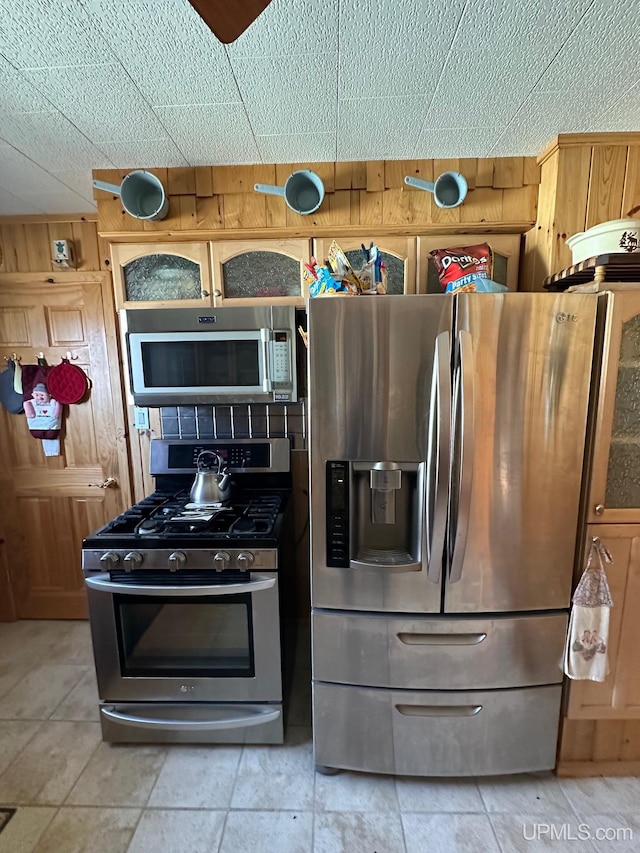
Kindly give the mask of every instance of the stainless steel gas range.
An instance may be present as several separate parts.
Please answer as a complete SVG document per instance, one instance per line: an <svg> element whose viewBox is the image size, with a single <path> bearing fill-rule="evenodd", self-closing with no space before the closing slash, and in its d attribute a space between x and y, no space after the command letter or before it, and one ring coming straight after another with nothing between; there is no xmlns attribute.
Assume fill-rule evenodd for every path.
<svg viewBox="0 0 640 853"><path fill-rule="evenodd" d="M292 599L293 575L289 558L290 447L288 439L262 439L151 441L151 472L156 478L156 491L84 540L82 556L98 684L103 739L114 742L281 743L283 738L282 598ZM228 503L194 508L188 504L199 452L215 449L233 476Z"/></svg>

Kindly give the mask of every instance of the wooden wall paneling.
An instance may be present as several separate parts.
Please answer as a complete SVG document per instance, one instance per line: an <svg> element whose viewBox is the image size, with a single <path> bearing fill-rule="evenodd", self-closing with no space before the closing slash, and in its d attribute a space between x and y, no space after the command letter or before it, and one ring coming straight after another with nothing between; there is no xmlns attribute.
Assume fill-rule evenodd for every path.
<svg viewBox="0 0 640 853"><path fill-rule="evenodd" d="M469 190L475 189L476 185L477 162L477 158L460 158L459 161L460 166L459 169L460 173L464 176L467 181Z"/></svg>
<svg viewBox="0 0 640 853"><path fill-rule="evenodd" d="M213 183L212 166L200 166L195 168L195 194L198 198L203 197L209 197L213 195Z"/></svg>
<svg viewBox="0 0 640 853"><path fill-rule="evenodd" d="M619 757L621 761L640 761L640 720L625 720L622 735L622 740Z"/></svg>
<svg viewBox="0 0 640 853"><path fill-rule="evenodd" d="M538 193L538 185L525 185L521 187L504 189L503 194L502 218L506 221L528 221L535 222L537 213Z"/></svg>
<svg viewBox="0 0 640 853"><path fill-rule="evenodd" d="M360 225L365 226L381 226L383 223L383 198L385 193L381 192L377 193L369 193L364 190L355 190L359 195L359 215Z"/></svg>
<svg viewBox="0 0 640 853"><path fill-rule="evenodd" d="M352 189L352 164L349 162L336 162L334 170L334 189Z"/></svg>
<svg viewBox="0 0 640 853"><path fill-rule="evenodd" d="M276 164L275 169L276 173L275 184L283 187L289 175L296 170L295 164L287 163L280 164Z"/></svg>
<svg viewBox="0 0 640 853"><path fill-rule="evenodd" d="M127 171L114 169L103 169L101 170L93 170L92 176L94 180L98 180L116 185L120 185ZM109 193L107 191L93 187L93 200L98 201L103 200L109 197Z"/></svg>
<svg viewBox="0 0 640 853"><path fill-rule="evenodd" d="M127 215L122 206L118 196L109 196L105 193L101 191L101 196L97 201L99 226L101 231L116 232L125 232L140 231L144 230L143 222Z"/></svg>
<svg viewBox="0 0 640 853"><path fill-rule="evenodd" d="M501 157L494 160L494 167L493 184L494 188L517 188L523 186L524 180L524 157Z"/></svg>
<svg viewBox="0 0 640 853"><path fill-rule="evenodd" d="M287 208L282 198L270 195L265 196L266 224L268 228L278 228L285 227L287 222Z"/></svg>
<svg viewBox="0 0 640 853"><path fill-rule="evenodd" d="M275 164L257 164L253 166L253 183L260 183L270 185L276 185L276 169Z"/></svg>
<svg viewBox="0 0 640 853"><path fill-rule="evenodd" d="M317 162L306 164L303 168L316 172L323 182L325 190L325 193L333 193L336 188L335 183L335 164L332 162ZM349 189L349 187L342 187L339 189Z"/></svg>
<svg viewBox="0 0 640 853"><path fill-rule="evenodd" d="M351 225L357 225L361 224L360 213L360 191L356 190L349 190L350 198L351 220Z"/></svg>
<svg viewBox="0 0 640 853"><path fill-rule="evenodd" d="M224 228L224 217L223 196L217 194L212 196L196 198L196 228L205 230L215 230Z"/></svg>
<svg viewBox="0 0 640 853"><path fill-rule="evenodd" d="M561 730L559 756L560 761L592 761L592 755L596 724L596 720L569 720L565 718L561 723Z"/></svg>
<svg viewBox="0 0 640 853"><path fill-rule="evenodd" d="M4 272L6 271L5 262L6 255L5 244L5 240L2 227L0 224L0 273Z"/></svg>
<svg viewBox="0 0 640 853"><path fill-rule="evenodd" d="M521 262L519 289L525 291L542 291L543 280L547 276L554 242L555 228L554 214L555 210L559 163L558 151L543 163L541 167L541 184L539 188L537 219L534 226L525 236L524 254Z"/></svg>
<svg viewBox="0 0 640 853"><path fill-rule="evenodd" d="M433 198L431 192L404 186L403 188L386 190L383 196L383 225L398 225L403 224L419 226L432 221L434 208Z"/></svg>
<svg viewBox="0 0 640 853"><path fill-rule="evenodd" d="M592 155L591 149L583 146L560 149L557 156L558 160L557 180L555 190L555 207L551 225L554 237L548 261L548 272L541 278L572 265L572 254L566 243L567 237L584 230L586 226L587 207L591 181Z"/></svg>
<svg viewBox="0 0 640 853"><path fill-rule="evenodd" d="M35 272L52 269L52 246L49 245L48 238L48 228L46 223L30 223L25 226L25 233L27 248L27 252L29 267L29 271Z"/></svg>
<svg viewBox="0 0 640 853"><path fill-rule="evenodd" d="M180 216L180 226L181 230L189 230L197 228L196 195L182 195L178 197Z"/></svg>
<svg viewBox="0 0 640 853"><path fill-rule="evenodd" d="M355 161L351 163L351 189L365 189L367 186L367 163L364 161Z"/></svg>
<svg viewBox="0 0 640 853"><path fill-rule="evenodd" d="M72 237L78 270L88 270L97 271L101 268L97 234L97 227L95 222L76 222L71 223L72 229Z"/></svg>
<svg viewBox="0 0 640 853"><path fill-rule="evenodd" d="M168 169L167 176L168 183L167 190L167 194L171 196L178 195L195 195L196 190L195 171L195 167L175 167Z"/></svg>
<svg viewBox="0 0 640 853"><path fill-rule="evenodd" d="M621 217L625 218L629 216L638 217L640 213L640 145L633 145L628 147L627 152L627 158L622 202Z"/></svg>
<svg viewBox="0 0 640 853"><path fill-rule="evenodd" d="M384 161L367 161L366 166L366 191L373 192L383 191L385 188L385 165Z"/></svg>
<svg viewBox="0 0 640 853"><path fill-rule="evenodd" d="M17 224L3 226L3 231L5 238L5 264L7 272L29 272L29 262L25 226Z"/></svg>
<svg viewBox="0 0 640 853"><path fill-rule="evenodd" d="M459 213L459 222L485 222L489 223L503 221L503 191L485 187L476 186L475 190L469 192L463 205L456 209Z"/></svg>
<svg viewBox="0 0 640 853"><path fill-rule="evenodd" d="M591 168L587 207L586 228L613 219L620 218L622 207L622 201L627 155L627 146L599 146L592 149Z"/></svg>
<svg viewBox="0 0 640 853"><path fill-rule="evenodd" d="M494 179L494 160L490 158L478 158L476 162L476 176L475 187L492 187Z"/></svg>
<svg viewBox="0 0 640 853"><path fill-rule="evenodd" d="M253 192L254 178L254 167L251 165L243 165L239 166L215 166L212 168L213 190L215 194L242 193Z"/></svg>
<svg viewBox="0 0 640 853"><path fill-rule="evenodd" d="M314 221L319 213L321 213L328 200L330 213L330 220L329 224L333 225L354 224L352 216L353 212L351 208L351 190L339 190L333 192L326 196L322 206L313 216Z"/></svg>
<svg viewBox="0 0 640 853"><path fill-rule="evenodd" d="M541 180L541 168L535 157L524 157L523 172L523 181L525 185L535 184L539 184Z"/></svg>

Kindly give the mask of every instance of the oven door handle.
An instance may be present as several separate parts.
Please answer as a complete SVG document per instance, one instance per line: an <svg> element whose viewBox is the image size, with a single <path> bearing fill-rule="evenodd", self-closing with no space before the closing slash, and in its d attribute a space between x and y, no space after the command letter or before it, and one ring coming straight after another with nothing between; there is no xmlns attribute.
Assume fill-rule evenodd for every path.
<svg viewBox="0 0 640 853"><path fill-rule="evenodd" d="M117 583L110 580L109 573L102 573L84 578L86 586L92 589L103 592L136 595L152 595L157 597L196 596L217 596L256 592L274 587L276 582L275 578L255 574L251 576L257 579L243 583L223 584L219 585L165 586L138 584Z"/></svg>
<svg viewBox="0 0 640 853"><path fill-rule="evenodd" d="M102 706L100 710L101 715L116 723L145 729L168 730L192 730L208 731L241 728L260 725L277 720L281 717L281 709L277 708L272 710L249 710L245 708L229 707L230 716L211 720L199 720L150 718L123 713L111 708ZM231 716L235 710L241 712L236 716Z"/></svg>

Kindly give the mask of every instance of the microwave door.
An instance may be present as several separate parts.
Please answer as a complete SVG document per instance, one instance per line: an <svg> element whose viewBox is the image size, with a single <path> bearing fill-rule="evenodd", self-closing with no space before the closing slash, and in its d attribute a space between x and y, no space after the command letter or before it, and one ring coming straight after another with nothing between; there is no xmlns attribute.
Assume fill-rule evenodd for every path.
<svg viewBox="0 0 640 853"><path fill-rule="evenodd" d="M209 397L216 395L226 397L240 396L245 399L250 396L270 395L271 387L268 352L270 333L268 329L245 332L202 332L192 335L182 332L156 334L152 333L130 333L128 337L132 390L135 402L148 405L167 403L169 398L194 402L198 395Z"/></svg>

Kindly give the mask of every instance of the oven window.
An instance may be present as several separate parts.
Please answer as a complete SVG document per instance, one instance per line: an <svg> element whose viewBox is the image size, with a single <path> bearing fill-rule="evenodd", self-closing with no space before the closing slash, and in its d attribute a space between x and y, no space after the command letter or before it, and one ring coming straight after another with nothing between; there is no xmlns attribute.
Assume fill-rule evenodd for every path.
<svg viewBox="0 0 640 853"><path fill-rule="evenodd" d="M255 340L205 340L201 341L185 340L186 341L141 342L141 348L144 382L145 388L172 387L230 387L257 386L261 384L259 365L259 342Z"/></svg>
<svg viewBox="0 0 640 853"><path fill-rule="evenodd" d="M121 667L123 676L159 676L254 677L255 672L250 593L219 597L163 599L160 603L157 597L120 595L114 595Z"/></svg>

